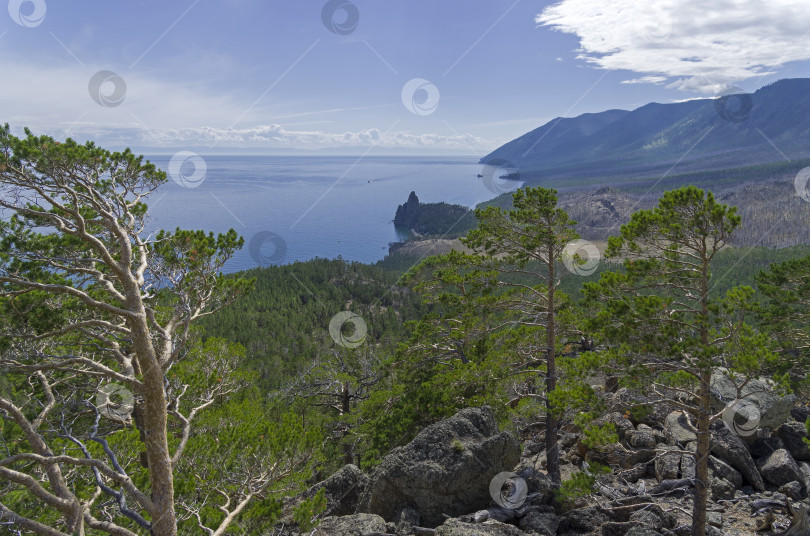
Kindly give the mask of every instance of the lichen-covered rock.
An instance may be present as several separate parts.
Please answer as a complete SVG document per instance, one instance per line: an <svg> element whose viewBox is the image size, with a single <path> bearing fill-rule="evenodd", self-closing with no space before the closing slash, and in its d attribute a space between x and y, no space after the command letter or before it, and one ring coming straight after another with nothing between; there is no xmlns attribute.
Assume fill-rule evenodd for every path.
<svg viewBox="0 0 810 536"><path fill-rule="evenodd" d="M290 499L285 499L281 521L286 524L292 523L293 509L307 499L311 499L319 490L324 489L327 506L323 516L341 516L354 513L361 495L368 483L368 478L356 465L350 464L345 466L323 481L314 485L302 493Z"/></svg>
<svg viewBox="0 0 810 536"><path fill-rule="evenodd" d="M540 536L556 536L559 523L559 518L553 513L531 512L520 519L520 527L524 532Z"/></svg>
<svg viewBox="0 0 810 536"><path fill-rule="evenodd" d="M496 521L490 520L480 524L465 523L457 519L452 518L447 520L435 530L435 536L526 536L526 533L514 526Z"/></svg>
<svg viewBox="0 0 810 536"><path fill-rule="evenodd" d="M801 482L804 478L798 465L787 450L781 449L776 451L766 458L761 458L757 464L762 477L769 482L777 486L781 486L790 482L795 481Z"/></svg>
<svg viewBox="0 0 810 536"><path fill-rule="evenodd" d="M785 448L796 461L810 461L810 446L803 441L807 436L804 424L800 422L791 421L785 423L775 430L774 434L783 442Z"/></svg>
<svg viewBox="0 0 810 536"><path fill-rule="evenodd" d="M355 534L386 533L386 523L381 517L371 514L356 514L342 517L331 516L324 519L314 533L314 536L345 536Z"/></svg>
<svg viewBox="0 0 810 536"><path fill-rule="evenodd" d="M681 460L681 455L676 453L668 454L660 453L655 461L655 474L659 483L664 480L677 479L679 476ZM659 451L673 450L677 450L676 447L671 447L664 445L659 445Z"/></svg>
<svg viewBox="0 0 810 536"><path fill-rule="evenodd" d="M559 519L558 533L562 534L570 531L587 533L599 530L602 526L610 521L607 515L598 507L591 506L580 508L569 511L562 515Z"/></svg>
<svg viewBox="0 0 810 536"><path fill-rule="evenodd" d="M423 526L436 527L445 520L443 515L458 516L487 507L491 501L489 486L491 479L500 472L512 470L519 461L521 450L519 442L510 434L500 432L491 408L466 408L453 416L426 428L409 444L391 451L371 475L369 484L360 500L357 511L376 514L391 521L403 507L410 506L419 512Z"/></svg>

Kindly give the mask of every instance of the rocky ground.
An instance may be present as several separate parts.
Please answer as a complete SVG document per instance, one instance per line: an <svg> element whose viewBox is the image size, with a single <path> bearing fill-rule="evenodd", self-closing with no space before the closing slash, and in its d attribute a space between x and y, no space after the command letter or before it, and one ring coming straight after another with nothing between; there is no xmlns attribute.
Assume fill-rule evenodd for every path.
<svg viewBox="0 0 810 536"><path fill-rule="evenodd" d="M393 450L369 476L350 464L285 505L286 515L275 534L292 536L300 534L290 522L292 506L324 487L329 504L317 529L305 533L310 536L458 536L587 535L622 536L689 535L695 462L689 452L695 450L695 429L683 413L658 404L643 418L635 421L628 410L644 400L624 389L603 394L612 411L601 419L615 424L620 442L595 450L586 448L578 429L568 426L561 435L563 479L595 462L611 466L612 472L599 478L589 497L564 506L555 500L552 484L545 472L543 433L521 440L499 429L490 408L469 408L422 431L410 444ZM789 536L810 536L810 530L795 523L810 504L810 447L802 441L810 408L796 401L794 395L778 396L766 382L750 382L747 399L757 407L756 427L744 430L745 422L717 420L712 427L711 486L708 535L784 534L795 517ZM716 405L721 405L729 396L728 387L719 375L713 383Z"/></svg>

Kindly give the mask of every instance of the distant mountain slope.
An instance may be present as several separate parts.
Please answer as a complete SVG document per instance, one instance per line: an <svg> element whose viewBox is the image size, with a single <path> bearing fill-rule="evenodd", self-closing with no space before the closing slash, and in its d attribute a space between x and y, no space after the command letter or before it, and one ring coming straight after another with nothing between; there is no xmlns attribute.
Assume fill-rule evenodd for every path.
<svg viewBox="0 0 810 536"><path fill-rule="evenodd" d="M705 99L669 104L652 103L632 111L612 110L570 118L558 118L502 146L483 158L480 162L500 165L507 162L519 168L521 178L534 182L544 178L589 177L647 177L664 172L676 164L679 173L739 167L810 156L810 79L786 79L761 88L753 94L728 97L723 100Z"/></svg>

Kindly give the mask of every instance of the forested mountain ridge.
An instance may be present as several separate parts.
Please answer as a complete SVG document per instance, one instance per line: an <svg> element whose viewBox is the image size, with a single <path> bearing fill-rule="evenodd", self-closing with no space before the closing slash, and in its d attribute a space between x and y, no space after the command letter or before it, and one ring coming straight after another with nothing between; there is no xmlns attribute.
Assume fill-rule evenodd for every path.
<svg viewBox="0 0 810 536"><path fill-rule="evenodd" d="M500 147L483 158L480 162L498 165L507 163L520 169L521 178L535 181L544 178L639 176L666 170L678 161L678 172L691 172L744 166L804 157L810 132L810 102L806 97L810 90L810 79L785 79L766 86L751 94L727 95L718 99L705 99L665 104L651 103L632 111L612 110L570 118L558 118Z"/></svg>

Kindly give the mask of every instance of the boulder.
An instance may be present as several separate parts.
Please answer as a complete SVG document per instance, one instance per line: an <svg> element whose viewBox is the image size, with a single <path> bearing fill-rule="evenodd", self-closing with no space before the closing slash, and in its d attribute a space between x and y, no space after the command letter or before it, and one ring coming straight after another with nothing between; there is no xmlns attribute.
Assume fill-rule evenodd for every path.
<svg viewBox="0 0 810 536"><path fill-rule="evenodd" d="M638 526L630 529L624 536L660 536L661 532L645 526Z"/></svg>
<svg viewBox="0 0 810 536"><path fill-rule="evenodd" d="M800 470L803 476L803 480L800 481L808 492L810 495L810 463L804 462L797 462Z"/></svg>
<svg viewBox="0 0 810 536"><path fill-rule="evenodd" d="M589 506L568 511L559 518L558 534L562 534L568 532L582 532L587 533L596 531L609 521L608 517L600 508L593 506Z"/></svg>
<svg viewBox="0 0 810 536"><path fill-rule="evenodd" d="M677 479L680 471L681 454L664 454L662 451L655 460L655 474L659 483L665 480ZM671 447L664 445L658 445L659 451L676 450L676 447Z"/></svg>
<svg viewBox="0 0 810 536"><path fill-rule="evenodd" d="M797 481L793 481L783 485L779 488L779 492L784 494L787 497L793 500L797 501L802 499L804 495L803 492L803 487L801 483Z"/></svg>
<svg viewBox="0 0 810 536"><path fill-rule="evenodd" d="M665 420L665 428L672 436L678 444L684 445L697 439L695 427L689 421L686 416L682 411L675 411L668 414Z"/></svg>
<svg viewBox="0 0 810 536"><path fill-rule="evenodd" d="M807 436L805 425L800 422L790 421L780 425L773 434L783 442L785 448L796 461L810 461L810 446L804 440Z"/></svg>
<svg viewBox="0 0 810 536"><path fill-rule="evenodd" d="M322 521L313 534L313 536L345 536L353 534L386 533L386 523L381 517L371 514L356 514L342 517L333 516L327 517Z"/></svg>
<svg viewBox="0 0 810 536"><path fill-rule="evenodd" d="M592 461L613 467L619 467L623 469L628 469L633 467L638 464L645 464L655 458L656 454L655 449L644 449L634 450L625 448L621 443L613 443L607 445L601 446L594 450L588 450L585 457L586 461Z"/></svg>
<svg viewBox="0 0 810 536"><path fill-rule="evenodd" d="M526 536L526 533L514 526L496 521L492 520L479 524L466 523L457 519L452 518L447 520L435 530L435 536Z"/></svg>
<svg viewBox="0 0 810 536"><path fill-rule="evenodd" d="M371 475L369 483L360 499L357 512L376 514L390 521L406 506L410 506L419 512L423 526L436 527L445 520L444 515L457 516L484 508L492 502L489 490L490 481L498 473L511 470L519 461L521 450L519 442L510 434L500 432L491 408L466 408L453 416L426 428L409 444L391 451Z"/></svg>
<svg viewBox="0 0 810 536"><path fill-rule="evenodd" d="M324 517L333 516L342 516L354 513L360 496L368 482L368 477L356 466L351 464L345 466L323 481L312 486L300 494L292 498L284 500L283 510L281 521L289 525L292 521L293 510L305 500L310 499L320 490L324 489L327 506L323 514Z"/></svg>
<svg viewBox="0 0 810 536"><path fill-rule="evenodd" d="M725 479L716 477L710 479L710 485L711 497L714 501L723 500L729 500L733 499L737 488L732 483Z"/></svg>
<svg viewBox="0 0 810 536"><path fill-rule="evenodd" d="M750 453L755 458L759 458L767 456L777 450L785 448L784 442L779 437L771 436L764 436L762 437L758 437L752 442L748 443ZM763 432L767 432L764 429Z"/></svg>
<svg viewBox="0 0 810 536"><path fill-rule="evenodd" d="M736 488L741 488L743 484L743 477L737 470L715 456L710 455L708 462L710 473L717 477L725 480L731 483Z"/></svg>
<svg viewBox="0 0 810 536"><path fill-rule="evenodd" d="M764 482L750 453L745 443L721 422L715 422L711 429L712 448L711 453L729 464L740 472L745 480L757 491L763 491L765 487Z"/></svg>
<svg viewBox="0 0 810 536"><path fill-rule="evenodd" d="M760 458L757 463L759 470L765 480L777 486L781 486L790 482L795 481L801 482L803 479L803 475L798 465L787 450L781 449L774 452L769 456L764 458Z"/></svg>
<svg viewBox="0 0 810 536"><path fill-rule="evenodd" d="M530 512L520 520L520 527L524 532L540 536L556 536L559 523L558 517L553 513Z"/></svg>
<svg viewBox="0 0 810 536"><path fill-rule="evenodd" d="M655 448L658 442L656 435L649 428L642 424L646 429L642 429L631 431L629 434L629 443L632 448Z"/></svg>
<svg viewBox="0 0 810 536"><path fill-rule="evenodd" d="M736 400L741 399L756 406L759 411L758 420L758 427L774 429L788 420L794 407L796 397L792 394L783 396L777 393L775 382L765 378L755 378L748 381L739 392L734 383L743 384L744 380L737 378L733 381L728 372L720 370L713 373L711 379L711 384L713 403L716 409L721 410Z"/></svg>
<svg viewBox="0 0 810 536"><path fill-rule="evenodd" d="M632 528L640 528L643 526L641 523L633 521L629 521L627 522L609 522L601 526L601 532L602 536L625 536Z"/></svg>

